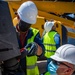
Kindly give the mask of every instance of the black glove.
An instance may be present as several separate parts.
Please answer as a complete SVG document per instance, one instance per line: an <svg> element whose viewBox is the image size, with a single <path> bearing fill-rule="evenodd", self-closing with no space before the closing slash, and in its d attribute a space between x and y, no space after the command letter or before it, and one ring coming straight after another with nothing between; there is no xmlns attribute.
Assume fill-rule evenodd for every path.
<svg viewBox="0 0 75 75"><path fill-rule="evenodd" d="M37 54L37 49L38 47L36 43L34 42L29 44L28 44L24 47L28 50L25 51L27 51L27 56L32 56ZM30 50L27 49L29 48Z"/></svg>

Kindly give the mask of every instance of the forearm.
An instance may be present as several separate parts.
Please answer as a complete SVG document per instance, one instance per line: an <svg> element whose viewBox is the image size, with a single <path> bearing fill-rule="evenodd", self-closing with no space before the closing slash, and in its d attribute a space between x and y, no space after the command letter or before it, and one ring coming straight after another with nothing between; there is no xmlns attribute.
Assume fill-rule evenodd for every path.
<svg viewBox="0 0 75 75"><path fill-rule="evenodd" d="M43 51L41 47L37 44L38 45L37 54L39 57L43 52Z"/></svg>

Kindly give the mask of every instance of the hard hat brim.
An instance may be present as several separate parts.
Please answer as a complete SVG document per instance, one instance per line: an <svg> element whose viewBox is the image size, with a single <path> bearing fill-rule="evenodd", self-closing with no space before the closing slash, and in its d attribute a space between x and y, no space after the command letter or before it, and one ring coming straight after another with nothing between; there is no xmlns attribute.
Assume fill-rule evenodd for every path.
<svg viewBox="0 0 75 75"><path fill-rule="evenodd" d="M65 62L75 65L75 59L74 61L75 57L75 46L71 44L66 44L64 45L63 45L56 50L55 54L50 57L52 59L56 61L63 62Z"/></svg>
<svg viewBox="0 0 75 75"><path fill-rule="evenodd" d="M59 57L55 55L51 56L50 58L56 61L63 62L68 62L68 61Z"/></svg>

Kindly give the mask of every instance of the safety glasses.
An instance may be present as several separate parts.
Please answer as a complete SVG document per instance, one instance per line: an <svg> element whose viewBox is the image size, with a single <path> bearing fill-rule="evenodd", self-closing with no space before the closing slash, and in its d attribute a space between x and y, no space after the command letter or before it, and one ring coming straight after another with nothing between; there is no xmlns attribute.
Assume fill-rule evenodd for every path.
<svg viewBox="0 0 75 75"><path fill-rule="evenodd" d="M59 61L52 60L53 63L57 65L61 65L60 64L67 66L69 68L73 69L73 68L62 62L57 62Z"/></svg>

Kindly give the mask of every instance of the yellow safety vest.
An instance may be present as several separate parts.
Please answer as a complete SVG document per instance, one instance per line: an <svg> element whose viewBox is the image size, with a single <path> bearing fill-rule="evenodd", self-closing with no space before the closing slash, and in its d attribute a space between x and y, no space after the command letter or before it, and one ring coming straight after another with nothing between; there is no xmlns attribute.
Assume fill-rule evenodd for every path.
<svg viewBox="0 0 75 75"><path fill-rule="evenodd" d="M45 55L47 58L51 58L49 57L54 54L56 50L56 44L54 40L54 36L58 33L54 31L50 31L52 32L47 32L44 36L44 40L43 41L45 48Z"/></svg>
<svg viewBox="0 0 75 75"><path fill-rule="evenodd" d="M47 72L43 75L52 75L48 72Z"/></svg>
<svg viewBox="0 0 75 75"><path fill-rule="evenodd" d="M37 63L37 56L36 55L34 56L29 56L31 57L26 56L26 61L27 63L26 62L27 66L27 75L39 75L39 71L36 63ZM34 39L36 35L39 31L39 30L32 28L33 36L29 39L27 40L27 44L32 43L30 42L34 42Z"/></svg>

